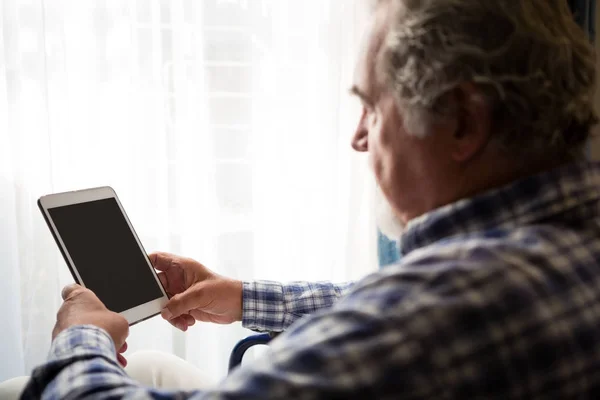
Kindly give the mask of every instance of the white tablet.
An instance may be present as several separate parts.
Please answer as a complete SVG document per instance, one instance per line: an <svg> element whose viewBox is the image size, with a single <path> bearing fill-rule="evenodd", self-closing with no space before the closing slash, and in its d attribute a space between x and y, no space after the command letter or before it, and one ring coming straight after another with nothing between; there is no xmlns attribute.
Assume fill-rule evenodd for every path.
<svg viewBox="0 0 600 400"><path fill-rule="evenodd" d="M41 197L37 202L75 281L79 284L93 291L108 309L123 315L131 325L159 314L169 299L114 190L108 186L77 191L54 194Z"/></svg>

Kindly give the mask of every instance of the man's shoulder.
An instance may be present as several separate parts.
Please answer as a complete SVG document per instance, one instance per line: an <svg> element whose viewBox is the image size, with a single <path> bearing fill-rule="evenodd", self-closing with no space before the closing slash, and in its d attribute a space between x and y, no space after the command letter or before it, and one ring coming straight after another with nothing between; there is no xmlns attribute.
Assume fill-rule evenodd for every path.
<svg viewBox="0 0 600 400"><path fill-rule="evenodd" d="M414 365L427 366L438 382L445 382L455 389L464 386L487 394L525 380L529 383L543 379L552 382L568 382L576 366L595 366L600 353L596 340L600 323L600 270L595 252L600 246L590 233L535 227L528 230L499 233L482 238L464 238L414 252L397 264L387 267L356 284L351 293L339 305L376 318L381 327L380 337L393 343L398 355L408 354ZM404 359L394 359L395 363L402 363Z"/></svg>
<svg viewBox="0 0 600 400"><path fill-rule="evenodd" d="M535 303L542 300L538 295L541 287L549 293L566 282L576 285L578 281L574 275L578 273L597 276L597 264L593 259L588 240L581 233L547 226L531 226L520 229L487 231L468 236L451 238L411 252L397 264L388 266L358 282L349 294L350 301L354 298L363 304L371 304L375 307L386 307L389 311L395 303L401 310L415 304L439 305L442 310L450 304L479 308L494 307L499 300L519 308L521 303ZM580 263L584 247L590 263ZM600 239L594 246L600 248Z"/></svg>
<svg viewBox="0 0 600 400"><path fill-rule="evenodd" d="M521 227L514 229L489 229L469 234L450 237L413 251L405 257L395 266L398 272L405 270L418 270L427 275L443 273L458 274L500 269L508 273L520 273L522 268L510 268L531 264L534 268L539 267L543 264L555 264L558 268L565 267L565 260L575 260L577 252L583 248L594 249L590 245L592 241L600 251L600 239L594 238L590 239L588 232L558 226L541 224ZM559 253L564 261L561 265L556 257Z"/></svg>

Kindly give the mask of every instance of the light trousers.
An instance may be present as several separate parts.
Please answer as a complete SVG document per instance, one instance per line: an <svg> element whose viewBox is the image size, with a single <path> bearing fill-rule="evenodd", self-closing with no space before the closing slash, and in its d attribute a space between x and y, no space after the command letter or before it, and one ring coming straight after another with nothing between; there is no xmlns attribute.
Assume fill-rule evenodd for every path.
<svg viewBox="0 0 600 400"><path fill-rule="evenodd" d="M210 388L214 383L196 367L180 358L170 354L156 351L141 351L128 356L128 364L125 370L127 374L145 386L155 387L153 388L188 390ZM29 378L24 376L11 379L7 381L0 383L0 400L14 400L18 399L26 384Z"/></svg>

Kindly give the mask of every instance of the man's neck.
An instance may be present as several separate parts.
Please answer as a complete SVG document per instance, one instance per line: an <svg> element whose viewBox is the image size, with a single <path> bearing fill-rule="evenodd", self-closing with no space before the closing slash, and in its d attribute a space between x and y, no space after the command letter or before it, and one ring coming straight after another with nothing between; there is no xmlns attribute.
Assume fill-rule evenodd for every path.
<svg viewBox="0 0 600 400"><path fill-rule="evenodd" d="M456 170L455 178L449 178L437 193L433 193L420 205L425 207L413 213L399 216L400 220L407 223L411 220L440 207L465 199L471 198L491 190L505 186L523 178L552 170L561 166L576 161L566 157L562 158L558 157L553 159L548 158L538 161L518 162L503 154L483 155ZM430 203L426 204L429 199Z"/></svg>
<svg viewBox="0 0 600 400"><path fill-rule="evenodd" d="M505 186L521 179L555 169L575 161L574 159L567 157L545 158L537 160L531 158L527 160L520 161L510 157L511 155L499 154L471 165L464 169L465 174L461 179L465 182L464 191L454 200L457 201L463 198L469 198L493 189Z"/></svg>

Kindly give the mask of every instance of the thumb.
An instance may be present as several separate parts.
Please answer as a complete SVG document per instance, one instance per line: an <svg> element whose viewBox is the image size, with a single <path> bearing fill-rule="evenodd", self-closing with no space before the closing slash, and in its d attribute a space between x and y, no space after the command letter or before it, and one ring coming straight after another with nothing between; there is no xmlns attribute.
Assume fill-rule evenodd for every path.
<svg viewBox="0 0 600 400"><path fill-rule="evenodd" d="M155 252L148 255L148 256L154 268L160 271L167 271L173 266L173 262L180 258L177 256L169 253L163 252Z"/></svg>
<svg viewBox="0 0 600 400"><path fill-rule="evenodd" d="M78 290L83 289L80 285L76 284L73 283L68 285L63 288L61 292L61 296L63 300L66 300Z"/></svg>
<svg viewBox="0 0 600 400"><path fill-rule="evenodd" d="M190 310L198 308L201 303L202 293L198 285L193 285L183 292L175 295L168 301L165 307L161 312L161 315L164 319L169 320L178 317L183 314L188 314Z"/></svg>

